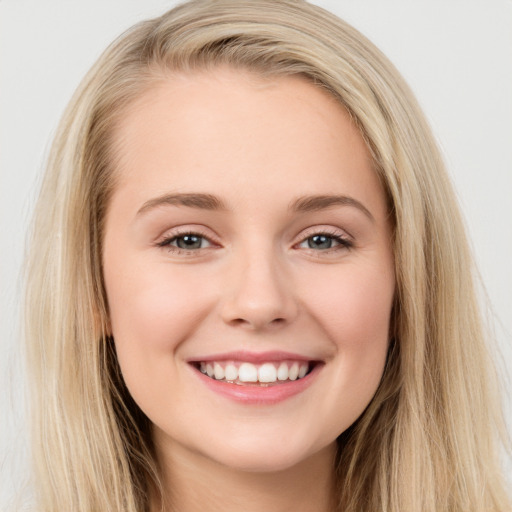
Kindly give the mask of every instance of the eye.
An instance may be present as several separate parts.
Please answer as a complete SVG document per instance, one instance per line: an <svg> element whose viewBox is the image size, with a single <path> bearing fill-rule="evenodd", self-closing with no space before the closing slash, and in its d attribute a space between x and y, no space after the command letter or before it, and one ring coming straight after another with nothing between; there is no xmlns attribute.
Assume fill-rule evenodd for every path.
<svg viewBox="0 0 512 512"><path fill-rule="evenodd" d="M181 233L164 239L156 244L160 247L164 247L172 251L178 252L183 251L194 251L211 247L213 243L204 236L198 233L190 232L185 233Z"/></svg>
<svg viewBox="0 0 512 512"><path fill-rule="evenodd" d="M341 249L353 247L353 243L340 233L315 233L302 241L297 247L323 252L340 250Z"/></svg>

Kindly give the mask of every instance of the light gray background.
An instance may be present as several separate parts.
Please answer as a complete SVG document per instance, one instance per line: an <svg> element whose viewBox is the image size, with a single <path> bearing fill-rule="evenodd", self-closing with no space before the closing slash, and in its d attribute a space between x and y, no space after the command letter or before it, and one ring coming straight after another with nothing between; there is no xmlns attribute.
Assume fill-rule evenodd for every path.
<svg viewBox="0 0 512 512"><path fill-rule="evenodd" d="M411 85L424 109L442 148L466 217L476 256L496 317L496 330L501 349L503 366L512 371L512 9L512 0L317 0L318 4L338 14L364 33L388 55ZM19 277L26 225L34 200L45 154L61 113L80 79L112 39L135 22L162 13L177 2L158 0L0 0L0 483L0 508L26 473L24 457L26 437L17 321L19 300ZM511 400L509 395L507 415L512 430Z"/></svg>

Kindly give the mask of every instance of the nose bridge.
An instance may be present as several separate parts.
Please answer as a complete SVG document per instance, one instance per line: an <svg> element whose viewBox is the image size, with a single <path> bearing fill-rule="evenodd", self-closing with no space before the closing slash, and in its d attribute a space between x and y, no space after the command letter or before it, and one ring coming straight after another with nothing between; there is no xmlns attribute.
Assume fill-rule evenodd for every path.
<svg viewBox="0 0 512 512"><path fill-rule="evenodd" d="M269 239L260 243L241 248L239 252L233 254L233 261L230 267L222 313L224 321L233 325L243 325L254 330L289 322L294 318L297 312L297 308L293 293L292 282L287 278L283 260L279 256L278 251Z"/></svg>

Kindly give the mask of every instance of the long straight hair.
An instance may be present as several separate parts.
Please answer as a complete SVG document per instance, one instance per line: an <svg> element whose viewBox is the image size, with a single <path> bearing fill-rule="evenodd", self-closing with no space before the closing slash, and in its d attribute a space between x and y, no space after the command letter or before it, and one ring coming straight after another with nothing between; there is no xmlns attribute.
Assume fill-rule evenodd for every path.
<svg viewBox="0 0 512 512"><path fill-rule="evenodd" d="M102 276L102 245L104 217L116 181L113 133L127 107L148 88L174 73L225 65L266 76L299 75L333 95L348 111L366 142L390 203L397 291L393 312L393 336L381 385L364 414L338 438L337 476L340 511L462 512L505 511L510 506L500 465L500 451L507 440L498 393L498 382L489 352L475 289L474 269L457 203L438 150L425 119L406 83L382 53L355 29L328 12L300 0L193 0L127 31L107 49L82 82L65 113L52 148L33 222L27 270L25 333L31 383L34 468L42 511L108 512L148 511L150 491L161 488L151 440L149 421L132 400L122 380L108 326L108 308Z"/></svg>

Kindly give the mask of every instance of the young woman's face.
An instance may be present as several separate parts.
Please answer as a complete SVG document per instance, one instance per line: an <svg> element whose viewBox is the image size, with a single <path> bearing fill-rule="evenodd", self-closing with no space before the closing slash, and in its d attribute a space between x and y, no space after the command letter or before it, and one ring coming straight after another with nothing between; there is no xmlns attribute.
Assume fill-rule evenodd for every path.
<svg viewBox="0 0 512 512"><path fill-rule="evenodd" d="M386 199L362 138L346 111L325 92L299 77L267 79L228 69L176 76L154 86L130 108L116 132L118 181L107 213L104 246L104 275L110 311L111 327L123 376L131 395L153 424L155 441L159 453L172 458L173 452L202 458L235 468L260 471L284 469L323 453L332 455L336 437L358 418L373 397L381 378L387 352L394 287L393 257Z"/></svg>

